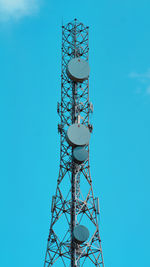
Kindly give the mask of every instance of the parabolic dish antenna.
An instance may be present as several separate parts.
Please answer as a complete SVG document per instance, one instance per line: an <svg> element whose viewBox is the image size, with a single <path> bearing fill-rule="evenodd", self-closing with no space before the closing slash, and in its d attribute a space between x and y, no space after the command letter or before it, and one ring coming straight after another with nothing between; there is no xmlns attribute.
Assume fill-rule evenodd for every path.
<svg viewBox="0 0 150 267"><path fill-rule="evenodd" d="M82 225L79 225L75 227L73 233L74 240L76 243L81 244L85 242L89 237L89 231L86 227Z"/></svg>
<svg viewBox="0 0 150 267"><path fill-rule="evenodd" d="M74 123L76 124L73 124L69 127L67 131L67 135L66 138L68 143L73 147L80 146L84 146L88 144L90 139L90 134L89 130L85 125L81 124Z"/></svg>
<svg viewBox="0 0 150 267"><path fill-rule="evenodd" d="M88 158L88 151L83 147L77 147L73 149L73 157L75 162L79 164L80 164L87 160Z"/></svg>
<svg viewBox="0 0 150 267"><path fill-rule="evenodd" d="M69 61L67 68L67 74L70 79L76 82L80 82L81 83L85 80L87 80L89 76L90 70L88 62L79 57L75 58L74 58Z"/></svg>

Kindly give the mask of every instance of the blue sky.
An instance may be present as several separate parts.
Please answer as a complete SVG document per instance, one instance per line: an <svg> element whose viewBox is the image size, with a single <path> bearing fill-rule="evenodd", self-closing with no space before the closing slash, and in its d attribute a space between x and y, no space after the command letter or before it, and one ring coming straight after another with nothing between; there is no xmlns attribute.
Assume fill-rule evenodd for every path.
<svg viewBox="0 0 150 267"><path fill-rule="evenodd" d="M0 122L1 126L0 137L0 175L1 179L0 194L1 209L0 232L0 267L24 267L43 266L50 223L50 211L51 197L55 193L59 162L59 138L57 130L58 117L56 111L57 103L60 99L61 43L61 26L62 20L66 23L75 18L90 26L90 99L94 105L94 113L91 119L94 129L91 140L90 148L91 171L95 195L100 197L101 218L100 228L105 267L133 267L150 266L149 250L150 230L150 141L150 37L149 33L150 25L150 20L149 16L150 4L148 0L104 1L92 0L75 1L0 0Z"/></svg>

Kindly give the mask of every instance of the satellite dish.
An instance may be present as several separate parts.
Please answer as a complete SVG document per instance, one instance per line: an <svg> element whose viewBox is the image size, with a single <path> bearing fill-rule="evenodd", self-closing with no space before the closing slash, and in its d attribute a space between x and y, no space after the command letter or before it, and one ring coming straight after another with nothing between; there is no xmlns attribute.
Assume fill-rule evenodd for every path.
<svg viewBox="0 0 150 267"><path fill-rule="evenodd" d="M74 240L76 243L81 244L85 242L89 237L89 231L86 227L82 225L79 225L75 227L73 233Z"/></svg>
<svg viewBox="0 0 150 267"><path fill-rule="evenodd" d="M77 164L81 164L88 159L88 151L83 147L78 147L74 148L73 152L73 156L74 160Z"/></svg>
<svg viewBox="0 0 150 267"><path fill-rule="evenodd" d="M72 59L71 59L68 64L67 69L67 74L69 78L75 82L79 82L81 83L85 80L87 80L89 76L90 70L88 62L79 57L77 57Z"/></svg>
<svg viewBox="0 0 150 267"><path fill-rule="evenodd" d="M67 132L66 139L70 146L71 145L73 147L80 146L84 146L88 144L90 139L90 132L88 128L84 125L83 124L79 124L75 123L76 124L72 124L68 129Z"/></svg>

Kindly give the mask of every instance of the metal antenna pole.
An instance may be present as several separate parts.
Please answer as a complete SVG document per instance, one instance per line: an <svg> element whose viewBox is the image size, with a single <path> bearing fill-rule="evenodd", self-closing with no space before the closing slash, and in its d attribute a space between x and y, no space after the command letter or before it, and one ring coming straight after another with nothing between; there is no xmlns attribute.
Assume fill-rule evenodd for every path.
<svg viewBox="0 0 150 267"><path fill-rule="evenodd" d="M98 221L99 208L98 199L94 197L89 161L89 142L80 147L69 143L67 134L70 127L75 126L76 131L78 131L78 127L85 130L90 134L93 128L89 120L90 114L93 110L93 105L89 101L89 83L88 76L83 80L78 82L69 77L67 72L68 65L72 60L85 62L83 63L88 65L89 55L89 28L82 23L75 19L67 24L62 26L62 61L61 84L61 101L57 106L57 111L60 117L60 122L58 125L58 131L60 135L60 157L59 176L58 174L56 193L52 198L51 213L52 213L46 253L44 267L48 267L53 266L57 267L64 266L78 267L83 266L90 267L95 266L104 267ZM75 159L74 152L76 147L82 149L84 146L84 151L87 156L84 160ZM53 177L50 178L54 181Z"/></svg>
<svg viewBox="0 0 150 267"><path fill-rule="evenodd" d="M72 151L72 179L71 183L72 199L71 221L71 267L75 267L75 265L76 251L74 242L73 237L73 232L75 227L76 221L75 223L76 209L76 187L75 172L75 168L73 158L73 148ZM75 117L76 99L76 86L75 82L72 82L72 124L74 124L76 119ZM74 52L74 57L76 57L76 22L75 20L73 32Z"/></svg>

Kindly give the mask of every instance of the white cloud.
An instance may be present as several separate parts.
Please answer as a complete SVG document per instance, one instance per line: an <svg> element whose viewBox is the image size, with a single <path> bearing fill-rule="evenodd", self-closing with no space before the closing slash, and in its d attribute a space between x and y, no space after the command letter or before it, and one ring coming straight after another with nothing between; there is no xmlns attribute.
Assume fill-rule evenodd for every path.
<svg viewBox="0 0 150 267"><path fill-rule="evenodd" d="M138 85L140 82L140 87L138 86L136 90L137 95L138 94L143 93L147 95L150 95L150 67L146 72L142 73L139 73L135 71L130 73L129 72L129 77L133 79L138 82Z"/></svg>
<svg viewBox="0 0 150 267"><path fill-rule="evenodd" d="M144 73L131 72L129 75L130 78L139 78L142 79L140 78L145 79L150 79L150 69L149 69Z"/></svg>
<svg viewBox="0 0 150 267"><path fill-rule="evenodd" d="M4 20L14 19L18 19L22 17L31 15L37 12L38 10L39 4L39 0L0 0L0 20Z"/></svg>

